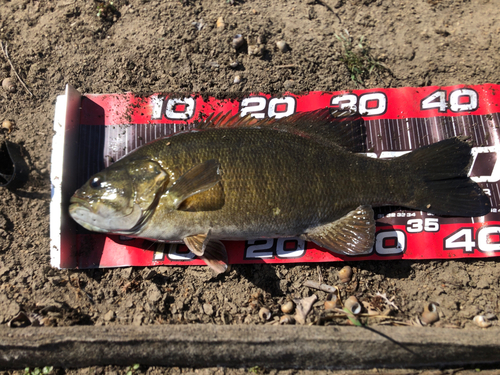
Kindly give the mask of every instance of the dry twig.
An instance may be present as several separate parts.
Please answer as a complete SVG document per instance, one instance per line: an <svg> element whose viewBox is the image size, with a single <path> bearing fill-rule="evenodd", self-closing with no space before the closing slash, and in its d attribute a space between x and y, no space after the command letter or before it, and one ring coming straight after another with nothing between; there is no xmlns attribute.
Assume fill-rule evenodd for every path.
<svg viewBox="0 0 500 375"><path fill-rule="evenodd" d="M317 265L318 281L319 284L322 284L323 282L323 278L320 266L318 265Z"/></svg>
<svg viewBox="0 0 500 375"><path fill-rule="evenodd" d="M397 310L399 310L399 308L392 302L394 298L393 296L390 300L389 300L386 295L386 293L383 293L377 292L376 295L377 296L381 297L385 302L388 305L393 307Z"/></svg>
<svg viewBox="0 0 500 375"><path fill-rule="evenodd" d="M303 285L308 287L311 288L323 291L329 293L335 293L337 292L337 288L334 286L327 285L325 284L321 284L317 282L310 280L306 280Z"/></svg>
<svg viewBox="0 0 500 375"><path fill-rule="evenodd" d="M28 89L26 85L18 74L13 65L9 57L7 49L7 43L4 48L2 41L0 41L0 46L6 58L15 74L18 79L23 86L26 90L32 97L34 96L32 92Z"/></svg>

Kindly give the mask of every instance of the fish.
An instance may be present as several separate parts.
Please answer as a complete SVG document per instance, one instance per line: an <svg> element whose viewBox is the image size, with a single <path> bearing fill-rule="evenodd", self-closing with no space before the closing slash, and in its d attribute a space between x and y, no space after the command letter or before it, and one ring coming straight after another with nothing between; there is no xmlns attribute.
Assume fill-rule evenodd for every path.
<svg viewBox="0 0 500 375"><path fill-rule="evenodd" d="M259 119L252 117L227 114L212 115L204 121L199 121L194 129L158 139L137 149L91 177L70 199L69 213L78 224L91 231L129 236L167 242L182 242L218 274L227 270L228 256L222 240L241 240L259 238L300 237L336 254L360 255L369 253L374 245L376 224L373 207L386 206L399 206L440 215L474 217L486 215L491 209L490 200L479 186L467 176L472 161L470 140L462 136L451 138L419 148L397 158L387 159L370 158L359 152L364 141L363 118L358 114L325 108L314 111L297 113L287 117Z"/></svg>

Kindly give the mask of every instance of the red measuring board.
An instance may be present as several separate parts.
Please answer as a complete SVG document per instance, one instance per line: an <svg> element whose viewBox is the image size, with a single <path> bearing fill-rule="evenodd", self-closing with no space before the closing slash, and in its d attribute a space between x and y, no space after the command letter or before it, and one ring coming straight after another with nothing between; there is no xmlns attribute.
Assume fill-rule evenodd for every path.
<svg viewBox="0 0 500 375"><path fill-rule="evenodd" d="M498 209L500 198L500 168L497 158L500 147L500 102L499 85L486 84L473 86L434 87L360 90L337 92L311 92L298 95L288 93L277 96L259 93L235 99L217 99L193 94L186 97L158 94L140 97L130 93L125 94L87 95L81 97L78 130L78 160L73 163L77 172L71 186L78 187L85 183L90 176L139 147L155 139L193 128L195 121L203 119L212 113L229 112L243 116L250 114L256 118L283 117L296 113L327 107L359 111L365 120L367 156L377 158L397 157L416 148L459 135L470 136L473 142L473 160L470 175L491 198L492 212L484 217L470 218L439 217L423 212L391 207L376 208L377 230L375 245L369 255L355 257L335 255L312 243L297 238L261 239L225 242L230 264L321 262L357 260L480 258L500 256L500 216ZM74 236L73 246L60 248L60 266L71 268L164 265L203 265L203 261L197 258L182 244L153 243L147 240L91 233L72 222L69 236Z"/></svg>

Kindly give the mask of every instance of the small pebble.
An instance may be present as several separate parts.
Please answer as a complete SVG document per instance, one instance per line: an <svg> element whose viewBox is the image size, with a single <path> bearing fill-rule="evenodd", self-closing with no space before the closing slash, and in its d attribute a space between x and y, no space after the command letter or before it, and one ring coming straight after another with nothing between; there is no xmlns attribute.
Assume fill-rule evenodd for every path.
<svg viewBox="0 0 500 375"><path fill-rule="evenodd" d="M219 17L217 20L216 25L219 30L220 30L224 29L225 25L225 23L223 17Z"/></svg>
<svg viewBox="0 0 500 375"><path fill-rule="evenodd" d="M9 134L10 133L11 133L13 126L12 122L9 120L7 119L2 122L2 128L7 130Z"/></svg>
<svg viewBox="0 0 500 375"><path fill-rule="evenodd" d="M488 320L493 320L497 318L495 314L493 313L487 313L483 316ZM0 223L1 223L1 219L0 218ZM0 225L1 228L1 224Z"/></svg>
<svg viewBox="0 0 500 375"><path fill-rule="evenodd" d="M355 296L351 296L345 301L344 306L346 308L354 314L356 315L360 313L362 309L362 307Z"/></svg>
<svg viewBox="0 0 500 375"><path fill-rule="evenodd" d="M131 267L126 267L121 270L121 274L124 279L129 279L131 277L133 270L133 268ZM45 173L41 171L40 171L43 175Z"/></svg>
<svg viewBox="0 0 500 375"><path fill-rule="evenodd" d="M231 317L228 312L222 312L221 315L221 319L224 325L225 323L226 325L230 323L232 318Z"/></svg>
<svg viewBox="0 0 500 375"><path fill-rule="evenodd" d="M263 295L259 292L254 292L253 294L252 292L251 298L256 300L257 299L258 299Z"/></svg>
<svg viewBox="0 0 500 375"><path fill-rule="evenodd" d="M48 317L45 317L40 320L40 325L44 326L49 327L55 326L55 320Z"/></svg>
<svg viewBox="0 0 500 375"><path fill-rule="evenodd" d="M203 305L203 310L206 315L211 316L214 314L213 307L211 304L207 303L206 303L204 304Z"/></svg>
<svg viewBox="0 0 500 375"><path fill-rule="evenodd" d="M133 317L132 325L137 326L141 326L143 324L144 316L143 314L139 313Z"/></svg>
<svg viewBox="0 0 500 375"><path fill-rule="evenodd" d="M114 311L112 310L108 311L104 316L104 320L110 322L108 321L112 321L114 320L116 316Z"/></svg>
<svg viewBox="0 0 500 375"><path fill-rule="evenodd" d="M264 52L264 46L259 44L255 45L249 45L248 48L248 55L250 55L261 56Z"/></svg>
<svg viewBox="0 0 500 375"><path fill-rule="evenodd" d="M281 311L285 314L289 314L293 312L295 308L294 304L292 301L288 301L281 306Z"/></svg>
<svg viewBox="0 0 500 375"><path fill-rule="evenodd" d="M293 88L295 84L296 83L292 80L287 80L284 82L284 86L285 90L289 90Z"/></svg>
<svg viewBox="0 0 500 375"><path fill-rule="evenodd" d="M337 301L326 301L325 300L324 305L325 310L329 310L333 309L337 307Z"/></svg>
<svg viewBox="0 0 500 375"><path fill-rule="evenodd" d="M262 38L259 36L254 35L250 35L247 39L248 49L248 55L255 55L259 56L263 54L265 48L262 42Z"/></svg>
<svg viewBox="0 0 500 375"><path fill-rule="evenodd" d="M482 328L486 328L490 327L492 323L484 316L482 315L478 315L473 318L473 322L478 326Z"/></svg>
<svg viewBox="0 0 500 375"><path fill-rule="evenodd" d="M31 325L32 323L27 314L22 311L20 311L17 315L10 320L7 325L10 328L25 327Z"/></svg>
<svg viewBox="0 0 500 375"><path fill-rule="evenodd" d="M429 303L424 306L424 310L421 316L421 320L425 325L429 325L439 320L439 316L437 310L437 306L433 303Z"/></svg>
<svg viewBox="0 0 500 375"><path fill-rule="evenodd" d="M229 63L230 68L235 69L239 66L239 62L237 61L231 61L230 65Z"/></svg>
<svg viewBox="0 0 500 375"><path fill-rule="evenodd" d="M146 280L150 280L154 278L157 274L158 273L154 270L150 269L146 269L143 274L143 279Z"/></svg>
<svg viewBox="0 0 500 375"><path fill-rule="evenodd" d="M202 30L205 25L204 21L202 20L204 19L200 19L200 20L193 22L192 21L192 25L199 31Z"/></svg>
<svg viewBox="0 0 500 375"><path fill-rule="evenodd" d="M243 36L240 33L233 38L232 44L233 48L237 49L241 47L245 44L245 40Z"/></svg>
<svg viewBox="0 0 500 375"><path fill-rule="evenodd" d="M327 296L327 300L324 302L324 306L325 310L328 310L333 309L337 307L339 307L339 303L338 299L336 295L332 293L331 293Z"/></svg>
<svg viewBox="0 0 500 375"><path fill-rule="evenodd" d="M343 283L347 283L351 281L352 275L352 268L349 266L344 266L338 273L340 281Z"/></svg>
<svg viewBox="0 0 500 375"><path fill-rule="evenodd" d="M287 52L289 48L286 42L285 42L281 40L277 42L276 43L276 44L279 50L283 53Z"/></svg>
<svg viewBox="0 0 500 375"><path fill-rule="evenodd" d="M2 86L7 92L14 93L18 90L17 89L14 79L10 78L5 78L2 82Z"/></svg>
<svg viewBox="0 0 500 375"><path fill-rule="evenodd" d="M234 78L233 83L236 84L240 83L241 81L241 77L238 75L237 74Z"/></svg>
<svg viewBox="0 0 500 375"><path fill-rule="evenodd" d="M295 323L295 320L293 316L287 314L282 316L281 315L279 322L282 325L287 324L291 324Z"/></svg>
<svg viewBox="0 0 500 375"><path fill-rule="evenodd" d="M56 286L62 283L62 278L58 276L54 276L54 277L49 278L49 281L55 286Z"/></svg>
<svg viewBox="0 0 500 375"><path fill-rule="evenodd" d="M268 321L271 317L272 314L271 314L270 310L264 307L262 308L261 308L259 312L259 316L262 321Z"/></svg>

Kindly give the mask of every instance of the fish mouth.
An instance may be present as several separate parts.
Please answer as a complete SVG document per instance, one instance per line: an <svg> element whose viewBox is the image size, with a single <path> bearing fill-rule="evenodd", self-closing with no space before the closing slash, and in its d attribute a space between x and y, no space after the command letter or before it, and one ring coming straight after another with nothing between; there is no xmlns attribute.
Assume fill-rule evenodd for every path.
<svg viewBox="0 0 500 375"><path fill-rule="evenodd" d="M88 201L85 200L77 197L78 196L72 196L70 199L70 210L75 208L78 206L79 207L84 207L88 209L90 209L90 205L89 205Z"/></svg>
<svg viewBox="0 0 500 375"><path fill-rule="evenodd" d="M130 213L126 215L116 211L106 205L100 204L93 206L86 200L73 196L70 200L69 213L73 220L86 229L92 231L102 233L134 234L135 230L142 219L142 210L138 205L134 205Z"/></svg>
<svg viewBox="0 0 500 375"><path fill-rule="evenodd" d="M99 232L103 232L100 228L92 225L88 220L83 219L82 214L86 216L92 216L92 212L90 204L86 200L79 198L73 195L70 199L70 203L68 211L71 217L80 225L86 229L92 231Z"/></svg>

